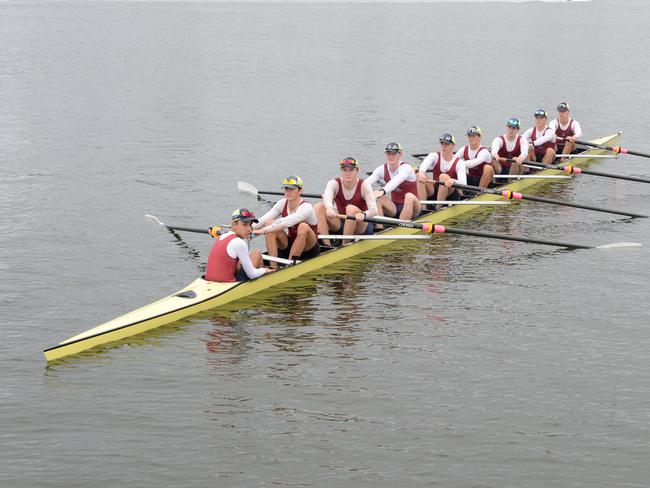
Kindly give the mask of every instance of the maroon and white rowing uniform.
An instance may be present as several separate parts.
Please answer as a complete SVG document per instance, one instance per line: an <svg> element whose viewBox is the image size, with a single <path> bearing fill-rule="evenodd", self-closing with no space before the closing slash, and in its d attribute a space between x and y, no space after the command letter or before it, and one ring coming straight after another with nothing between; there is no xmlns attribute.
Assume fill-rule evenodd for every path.
<svg viewBox="0 0 650 488"><path fill-rule="evenodd" d="M288 229L288 236L290 241L293 242L297 235L297 227L300 223L304 222L308 224L316 236L318 235L316 214L312 205L302 199L294 213L290 212L286 198L282 198L265 214L259 218L259 223L252 224L252 228L256 230L265 227L264 223L270 220L275 220L268 227L268 232L273 232L284 229Z"/></svg>
<svg viewBox="0 0 650 488"><path fill-rule="evenodd" d="M411 193L417 196L417 177L411 165L401 160L398 167L393 173L390 169L388 163L386 163L376 168L370 176L365 181L371 186L380 181L384 181L385 185L383 188L387 194L391 194L391 200L398 205L403 205L406 193Z"/></svg>
<svg viewBox="0 0 650 488"><path fill-rule="evenodd" d="M323 201L326 208L335 208L339 214L345 214L347 205L354 205L359 208L362 212L365 212L367 217L372 217L377 215L377 204L372 187L367 180L358 179L356 184L353 190L346 189L342 183L340 178L338 177L328 181L323 196Z"/></svg>
<svg viewBox="0 0 650 488"><path fill-rule="evenodd" d="M578 139L582 138L582 130L580 124L571 117L566 125L561 124L558 118L556 118L549 123L549 127L555 132L556 137L556 141L559 153L565 145L563 139L567 137L572 136Z"/></svg>
<svg viewBox="0 0 650 488"><path fill-rule="evenodd" d="M467 175L480 178L482 176L484 167L491 164L492 158L490 151L487 147L481 145L475 150L471 149L469 145L465 145L458 150L454 155L461 158L465 161L464 162L467 173Z"/></svg>
<svg viewBox="0 0 650 488"><path fill-rule="evenodd" d="M255 268L250 258L248 243L243 239L237 236L238 235L231 231L220 236L218 241L215 242L209 255L206 269L205 278L208 281L225 282L233 282L237 281L235 276L237 271L237 265L241 263L242 268L246 274L250 279L258 278L266 273L266 268Z"/></svg>
<svg viewBox="0 0 650 488"><path fill-rule="evenodd" d="M441 174L445 173L446 174L461 184L466 185L467 181L466 177L467 173L465 162L456 152L449 161L445 160L441 152L437 152L429 153L422 162L419 169L423 174L429 171L433 171L433 180L438 180Z"/></svg>
<svg viewBox="0 0 650 488"><path fill-rule="evenodd" d="M547 126L540 130L535 127L529 129L522 135L526 140L533 142L536 156L543 156L549 148L555 150L556 138L554 130Z"/></svg>
<svg viewBox="0 0 650 488"><path fill-rule="evenodd" d="M494 139L491 146L491 156L495 159L499 158L512 159L519 157L526 158L528 153L528 144L522 135L517 135L514 140L508 140L504 134ZM510 167L511 163L506 161L500 161L501 165L506 168Z"/></svg>

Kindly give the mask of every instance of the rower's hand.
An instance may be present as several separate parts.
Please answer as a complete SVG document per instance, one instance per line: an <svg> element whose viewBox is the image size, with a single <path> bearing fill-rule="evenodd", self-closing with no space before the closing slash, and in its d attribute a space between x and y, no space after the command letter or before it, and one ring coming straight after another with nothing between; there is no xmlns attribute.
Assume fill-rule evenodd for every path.
<svg viewBox="0 0 650 488"><path fill-rule="evenodd" d="M418 180L423 183L426 183L428 179L426 173L427 172L424 172L418 171Z"/></svg>
<svg viewBox="0 0 650 488"><path fill-rule="evenodd" d="M355 220L358 222L363 222L366 217L366 216L364 213L360 212L356 214L355 215Z"/></svg>
<svg viewBox="0 0 650 488"><path fill-rule="evenodd" d="M444 183L444 185L448 188L452 188L456 180L450 177L448 177Z"/></svg>
<svg viewBox="0 0 650 488"><path fill-rule="evenodd" d="M574 142L578 139L574 136L569 136L565 138L565 141L569 141L573 143L576 143Z"/></svg>
<svg viewBox="0 0 650 488"><path fill-rule="evenodd" d="M514 162L519 165L522 165L524 160L524 157L520 156L515 158L514 157Z"/></svg>
<svg viewBox="0 0 650 488"><path fill-rule="evenodd" d="M276 271L276 269L274 268L266 267L268 268L264 268L266 269L266 273L271 273Z"/></svg>
<svg viewBox="0 0 650 488"><path fill-rule="evenodd" d="M260 235L262 235L266 232L264 232L264 228L260 228L262 229L256 229L251 232L252 237Z"/></svg>
<svg viewBox="0 0 650 488"><path fill-rule="evenodd" d="M385 195L385 191L382 189L377 189L379 190L375 190L374 193L375 198L378 199L384 196Z"/></svg>
<svg viewBox="0 0 650 488"><path fill-rule="evenodd" d="M332 218L333 218L337 217L338 213L338 211L334 208L328 208L327 207L326 212L327 217Z"/></svg>

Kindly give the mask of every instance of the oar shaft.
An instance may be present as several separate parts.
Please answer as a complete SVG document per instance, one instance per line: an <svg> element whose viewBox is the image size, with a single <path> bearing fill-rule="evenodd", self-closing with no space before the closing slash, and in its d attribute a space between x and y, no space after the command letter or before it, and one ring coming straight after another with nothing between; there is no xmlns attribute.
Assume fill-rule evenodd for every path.
<svg viewBox="0 0 650 488"><path fill-rule="evenodd" d="M528 238L490 232L469 230L430 224L431 223L423 223L407 221L392 218L376 217L366 217L365 221L394 226L418 229L431 233L448 233L481 237L504 240L538 244L575 249L590 249L594 247L585 245L555 241L533 238ZM341 218L345 218L351 220L355 220L355 216L346 216L340 215Z"/></svg>
<svg viewBox="0 0 650 488"><path fill-rule="evenodd" d="M175 231L182 231L196 233L200 233L209 234L211 229L207 228L197 228L178 226L173 226L165 224L165 226L168 230Z"/></svg>
<svg viewBox="0 0 650 488"><path fill-rule="evenodd" d="M570 207L607 213L632 217L643 218L647 218L647 215L595 206L589 205L579 204L542 197L514 192L507 190L498 190L468 185L464 185L454 181L453 186L457 188L474 192L485 193L499 195L507 199L520 199Z"/></svg>
<svg viewBox="0 0 650 488"><path fill-rule="evenodd" d="M643 178L624 175L621 175L584 169L572 165L554 164L548 164L531 161L522 161L525 166L547 169L561 170L568 174L582 174L625 180L646 183L650 183L650 179ZM512 159L508 159L508 161L513 161Z"/></svg>
<svg viewBox="0 0 650 488"><path fill-rule="evenodd" d="M593 143L588 141L576 140L576 143L582 145L596 148L605 149L613 152L617 154L627 154L650 158L650 154L631 150L618 146L606 146Z"/></svg>
<svg viewBox="0 0 650 488"><path fill-rule="evenodd" d="M266 191L258 190L258 194L271 195L277 195L284 196L284 192L280 191ZM318 199L322 198L322 195L318 194L302 193L301 196L305 198L316 198Z"/></svg>

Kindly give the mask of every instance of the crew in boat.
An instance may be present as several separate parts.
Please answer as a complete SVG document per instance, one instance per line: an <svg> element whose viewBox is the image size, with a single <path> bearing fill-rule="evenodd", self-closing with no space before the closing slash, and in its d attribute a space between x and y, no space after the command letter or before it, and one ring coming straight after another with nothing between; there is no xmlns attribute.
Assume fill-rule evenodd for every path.
<svg viewBox="0 0 650 488"><path fill-rule="evenodd" d="M367 217L374 217L377 213L377 203L371 184L359 177L360 165L355 158L349 157L339 161L340 175L336 178L328 181L323 196L323 202L317 203L314 207L318 221L318 230L320 234L367 235L372 234L374 225L363 220ZM340 219L338 215L354 216L355 220ZM323 240L324 245L331 246L331 241Z"/></svg>
<svg viewBox="0 0 650 488"><path fill-rule="evenodd" d="M370 186L380 181L384 182L384 187L374 192L377 199L377 208L378 214L390 217L397 217L404 220L409 220L417 217L421 211L418 194L416 173L409 163L402 161L403 150L400 144L396 142L391 142L385 147L386 163L376 168L366 180Z"/></svg>
<svg viewBox="0 0 650 488"><path fill-rule="evenodd" d="M465 162L458 154L454 154L456 141L454 136L449 133L445 133L439 137L440 147L439 151L430 153L425 157L420 166L418 173L418 191L421 201L431 197L435 200L459 200L462 192L452 186L456 181L463 185L467 185ZM433 181L442 183L444 184L434 183L429 181L427 175L427 171L433 171ZM437 208L443 206L438 203Z"/></svg>
<svg viewBox="0 0 650 488"><path fill-rule="evenodd" d="M492 157L490 149L485 146L481 145L481 140L482 132L480 127L476 126L471 126L466 133L468 140L468 144L462 147L456 152L456 156L461 157L464 161L465 166L467 173L467 184L474 186L479 186L485 188L493 181L494 173L494 169L492 166Z"/></svg>
<svg viewBox="0 0 650 488"><path fill-rule="evenodd" d="M556 156L555 148L556 138L555 132L548 125L548 117L545 109L539 109L534 113L535 121L535 125L526 131L523 136L529 143L528 159L531 160L548 164L553 163Z"/></svg>
<svg viewBox="0 0 650 488"><path fill-rule="evenodd" d="M550 122L549 126L555 133L556 137L557 155L568 154L575 152L576 148L576 140L582 138L582 131L579 122L570 117L570 108L568 102L562 102L557 105L558 117Z"/></svg>
<svg viewBox="0 0 650 488"><path fill-rule="evenodd" d="M251 225L258 222L254 214L246 208L234 210L231 219L230 231L220 235L214 244L208 258L205 276L206 281L227 282L241 282L257 278L274 270L263 267L263 260L261 252L256 250L250 252L248 243L252 230Z"/></svg>
<svg viewBox="0 0 650 488"><path fill-rule="evenodd" d="M506 132L502 135L495 138L491 145L492 163L496 174L511 174L518 175L523 174L524 170L523 162L525 161L528 154L528 142L518 133L520 129L520 121L516 118L510 118L506 123ZM506 161L509 159L515 160L514 162Z"/></svg>
<svg viewBox="0 0 650 488"><path fill-rule="evenodd" d="M320 252L318 241L317 219L314 207L309 203L303 200L301 196L304 187L302 179L297 176L288 176L281 182L285 197L281 199L264 215L260 218L260 222L252 225L254 235L264 235L266 241L267 253L272 256L293 260L294 259L304 260L318 256ZM275 268L275 263L270 264Z"/></svg>

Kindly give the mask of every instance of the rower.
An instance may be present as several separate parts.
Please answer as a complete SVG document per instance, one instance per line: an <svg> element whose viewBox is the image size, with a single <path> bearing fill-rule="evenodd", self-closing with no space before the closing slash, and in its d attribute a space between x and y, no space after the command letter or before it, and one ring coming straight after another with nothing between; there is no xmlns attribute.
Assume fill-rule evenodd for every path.
<svg viewBox="0 0 650 488"><path fill-rule="evenodd" d="M403 220L409 220L418 216L421 210L418 196L417 179L415 172L410 164L401 160L403 150L399 143L391 142L385 147L386 163L376 168L366 181L371 186L379 181L383 181L385 185L382 189L376 190L374 194L377 199L377 205L378 215L385 215L391 217L398 217Z"/></svg>
<svg viewBox="0 0 650 488"><path fill-rule="evenodd" d="M580 124L575 120L570 117L570 108L567 102L561 102L557 107L558 117L549 123L549 127L554 131L556 136L557 154L570 154L576 151L576 140L582 137L582 132ZM566 161L563 158L562 162Z"/></svg>
<svg viewBox="0 0 650 488"><path fill-rule="evenodd" d="M265 236L268 255L285 258L290 260L295 259L303 260L318 256L320 252L318 241L317 219L313 206L301 198L304 184L301 178L297 176L289 176L283 180L282 187L285 197L279 200L265 215L260 218L260 222L253 225L253 234ZM275 262L270 265L275 267ZM286 233L284 229L289 229Z"/></svg>
<svg viewBox="0 0 650 488"><path fill-rule="evenodd" d="M363 221L367 217L374 217L377 213L377 203L371 184L359 177L360 165L355 158L349 157L339 161L340 176L328 181L323 196L323 202L314 206L318 221L318 230L320 234L365 235L373 234L373 224ZM354 216L356 220L342 220L337 216L341 214L348 216ZM324 245L331 246L331 241L323 240Z"/></svg>
<svg viewBox="0 0 650 488"><path fill-rule="evenodd" d="M526 159L528 146L525 139L518 133L520 129L520 121L516 118L509 118L506 124L506 133L495 138L492 143L491 148L492 162L494 169L497 174L513 174L518 175L523 174L524 170L523 162ZM514 163L507 161L509 159L513 159Z"/></svg>
<svg viewBox="0 0 650 488"><path fill-rule="evenodd" d="M261 252L256 250L249 252L248 242L252 231L251 225L258 222L254 214L246 208L234 210L231 219L230 231L220 235L218 239L214 244L208 258L205 276L205 280L220 282L242 282L257 278L274 270L263 267L263 260Z"/></svg>
<svg viewBox="0 0 650 488"><path fill-rule="evenodd" d="M440 146L440 150L427 155L421 164L418 173L418 189L419 195L422 200L432 197L436 200L459 200L461 195L459 190L453 187L453 183L457 181L461 184L467 185L465 161L457 154L454 154L455 142L455 137L449 133L445 133L439 137ZM444 182L443 186L437 183L429 182L426 172L430 170L433 172L433 180ZM442 204L438 204L436 208L441 208Z"/></svg>
<svg viewBox="0 0 650 488"><path fill-rule="evenodd" d="M456 156L461 157L464 161L467 173L467 182L469 185L478 186L485 188L493 181L494 173L494 169L491 164L492 160L492 156L490 150L481 144L481 140L482 132L480 127L476 126L471 126L466 133L468 140L468 144L462 147L456 152Z"/></svg>
<svg viewBox="0 0 650 488"><path fill-rule="evenodd" d="M545 109L539 109L534 113L535 121L535 125L524 133L523 137L529 141L529 149L528 158L535 161L549 164L554 162L556 155L555 148L556 138L555 133L548 125L548 117Z"/></svg>

